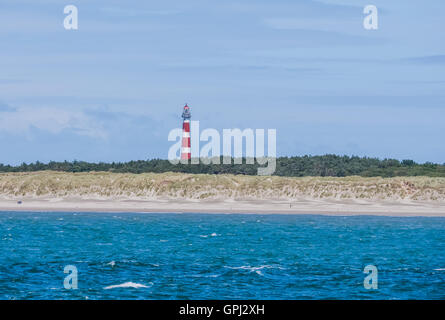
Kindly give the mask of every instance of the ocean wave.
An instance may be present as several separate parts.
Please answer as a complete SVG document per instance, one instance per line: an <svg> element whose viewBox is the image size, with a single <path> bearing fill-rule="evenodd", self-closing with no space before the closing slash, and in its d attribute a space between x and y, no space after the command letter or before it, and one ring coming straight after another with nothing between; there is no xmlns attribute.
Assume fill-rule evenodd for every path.
<svg viewBox="0 0 445 320"><path fill-rule="evenodd" d="M112 267L114 267L116 263L114 262L116 261L112 261L106 264L109 265Z"/></svg>
<svg viewBox="0 0 445 320"><path fill-rule="evenodd" d="M242 266L238 267L224 266L226 268L236 270L246 270L250 272L254 272L259 275L263 276L263 274L261 271L261 270L266 269L278 269L283 270L284 268L279 266L273 265L263 265L259 266Z"/></svg>
<svg viewBox="0 0 445 320"><path fill-rule="evenodd" d="M208 236L212 237L221 236L221 234L213 233L209 235L200 235L200 237L205 238L210 237Z"/></svg>
<svg viewBox="0 0 445 320"><path fill-rule="evenodd" d="M195 275L190 275L190 277L195 278L217 278L221 276L220 274L193 274Z"/></svg>
<svg viewBox="0 0 445 320"><path fill-rule="evenodd" d="M130 282L126 282L121 284L116 285L112 285L110 286L104 287L105 290L117 288L149 288L149 286L144 285L144 284ZM150 283L150 285L151 287L152 283Z"/></svg>

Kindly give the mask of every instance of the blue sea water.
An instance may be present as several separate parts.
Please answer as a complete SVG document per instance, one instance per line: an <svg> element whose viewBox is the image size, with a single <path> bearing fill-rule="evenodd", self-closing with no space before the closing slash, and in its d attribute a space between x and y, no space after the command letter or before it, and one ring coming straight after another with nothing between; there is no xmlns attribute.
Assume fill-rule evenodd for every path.
<svg viewBox="0 0 445 320"><path fill-rule="evenodd" d="M313 215L251 215L111 213L50 213L0 212L0 299L445 299L445 218L407 218L366 216L354 217L336 217ZM64 268L68 265L76 266L78 273L78 290L64 289ZM375 265L378 270L378 289L365 289L363 283L366 276L363 272L365 265Z"/></svg>

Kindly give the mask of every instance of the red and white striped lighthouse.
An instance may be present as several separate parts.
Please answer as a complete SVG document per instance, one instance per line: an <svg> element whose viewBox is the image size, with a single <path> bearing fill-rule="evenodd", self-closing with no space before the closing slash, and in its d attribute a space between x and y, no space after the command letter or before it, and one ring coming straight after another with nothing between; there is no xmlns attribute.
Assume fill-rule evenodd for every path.
<svg viewBox="0 0 445 320"><path fill-rule="evenodd" d="M186 104L184 107L182 115L183 121L183 130L182 141L181 156L181 160L186 160L191 159L191 149L190 130L190 126L191 112L189 106Z"/></svg>

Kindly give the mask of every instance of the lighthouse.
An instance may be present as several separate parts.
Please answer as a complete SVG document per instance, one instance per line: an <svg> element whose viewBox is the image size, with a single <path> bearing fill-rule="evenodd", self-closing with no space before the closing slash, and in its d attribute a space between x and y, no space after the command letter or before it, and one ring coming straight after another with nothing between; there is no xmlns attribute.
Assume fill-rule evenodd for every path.
<svg viewBox="0 0 445 320"><path fill-rule="evenodd" d="M183 128L182 141L181 156L181 160L186 160L191 159L191 155L190 124L191 114L190 107L186 104L184 107L182 115L183 121Z"/></svg>

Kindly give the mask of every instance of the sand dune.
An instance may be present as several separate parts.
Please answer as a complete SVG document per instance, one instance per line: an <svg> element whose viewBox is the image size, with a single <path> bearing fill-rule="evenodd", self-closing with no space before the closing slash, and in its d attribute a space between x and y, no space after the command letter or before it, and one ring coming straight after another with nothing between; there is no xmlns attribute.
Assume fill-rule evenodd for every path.
<svg viewBox="0 0 445 320"><path fill-rule="evenodd" d="M156 174L152 173L138 174L126 174L103 172L79 173L69 173L44 171L25 173L0 173L0 210L46 210L111 211L210 212L295 213L353 214L408 215L445 216L445 178L413 177L379 178L347 177L343 178L329 177L306 177L300 178L222 175L207 175L172 173Z"/></svg>

